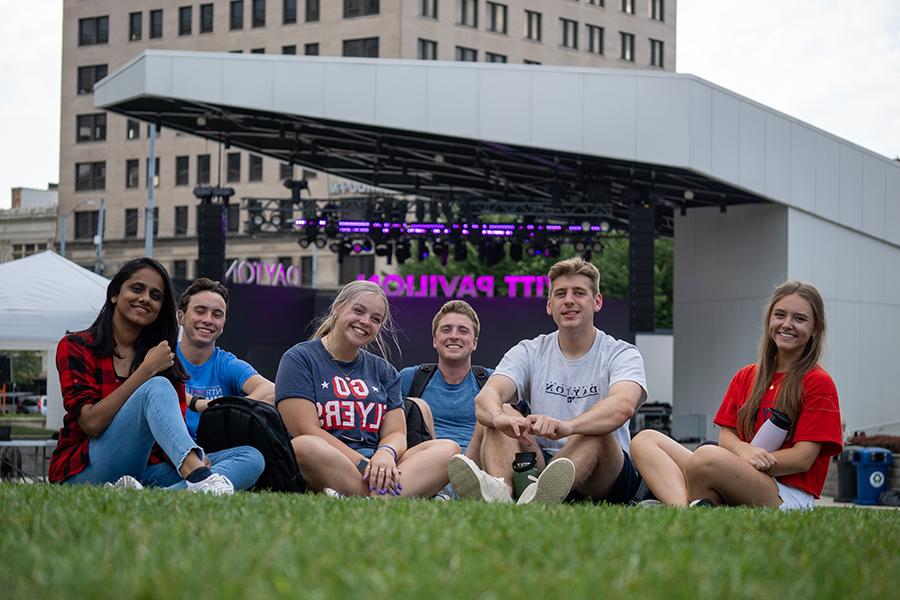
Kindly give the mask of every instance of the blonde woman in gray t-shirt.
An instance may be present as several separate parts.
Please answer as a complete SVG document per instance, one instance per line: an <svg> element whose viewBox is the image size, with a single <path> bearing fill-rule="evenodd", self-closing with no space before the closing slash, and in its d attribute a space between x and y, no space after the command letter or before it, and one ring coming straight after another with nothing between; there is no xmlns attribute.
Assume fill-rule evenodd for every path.
<svg viewBox="0 0 900 600"><path fill-rule="evenodd" d="M495 502L512 502L512 461L517 452L536 452L541 475L519 495L518 503L559 502L569 497L614 502L630 502L641 482L629 456L628 421L647 396L642 356L633 345L610 336L594 327L593 316L601 310L603 299L599 291L599 272L595 266L577 257L558 262L549 270L550 288L546 309L557 325L557 331L521 342L508 351L476 400L476 418L486 428L481 450L483 471L463 454L452 458L448 468L449 479L460 496Z"/></svg>

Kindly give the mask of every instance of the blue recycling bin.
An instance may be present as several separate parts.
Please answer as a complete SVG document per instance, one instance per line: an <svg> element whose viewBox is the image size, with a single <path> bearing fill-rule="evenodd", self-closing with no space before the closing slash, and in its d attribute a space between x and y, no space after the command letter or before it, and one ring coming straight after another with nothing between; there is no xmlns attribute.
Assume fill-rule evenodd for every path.
<svg viewBox="0 0 900 600"><path fill-rule="evenodd" d="M889 467L892 463L892 452L888 449L877 447L864 447L854 451L852 457L852 461L856 467L857 485L857 495L854 499L854 504L861 505L873 505L878 504L880 495L887 487L887 479Z"/></svg>

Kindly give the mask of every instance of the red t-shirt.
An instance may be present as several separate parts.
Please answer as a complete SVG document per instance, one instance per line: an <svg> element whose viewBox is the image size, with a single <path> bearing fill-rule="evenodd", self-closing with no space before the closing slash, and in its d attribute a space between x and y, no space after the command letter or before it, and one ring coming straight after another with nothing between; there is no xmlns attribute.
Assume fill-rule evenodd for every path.
<svg viewBox="0 0 900 600"><path fill-rule="evenodd" d="M81 408L86 404L93 404L112 393L124 380L115 373L112 356L100 358L90 346L93 339L89 332L70 333L60 341L57 348L56 361L59 374L65 412L56 449L51 457L48 472L49 482L60 482L82 471L90 463L89 450L89 437L83 432L78 424ZM168 460L158 445L154 444L148 463L154 464ZM174 387L178 394L182 416L186 409L184 384L180 383Z"/></svg>
<svg viewBox="0 0 900 600"><path fill-rule="evenodd" d="M804 377L802 383L803 392L800 413L793 432L784 442L780 449L789 448L801 441L822 443L821 451L808 471L776 477L782 484L803 490L818 498L823 488L827 474L829 458L840 452L842 447L842 428L836 387L829 374L818 365ZM737 419L738 411L748 397L753 386L756 370L755 365L748 365L736 373L731 382L714 420L717 425L737 429ZM784 374L777 372L761 400L753 434L762 426L769 414L768 409L772 408ZM750 442L742 435L738 429L738 435L742 442Z"/></svg>

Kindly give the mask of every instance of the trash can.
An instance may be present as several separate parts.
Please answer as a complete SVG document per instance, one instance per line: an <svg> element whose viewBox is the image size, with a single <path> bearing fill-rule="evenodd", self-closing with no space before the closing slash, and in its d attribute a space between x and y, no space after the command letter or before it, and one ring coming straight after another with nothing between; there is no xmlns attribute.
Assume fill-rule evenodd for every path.
<svg viewBox="0 0 900 600"><path fill-rule="evenodd" d="M878 504L880 494L886 489L888 470L892 462L892 454L890 450L878 447L866 447L853 451L852 461L856 467L857 475L857 493L854 503L860 505L873 505Z"/></svg>
<svg viewBox="0 0 900 600"><path fill-rule="evenodd" d="M853 502L857 494L856 467L853 462L853 453L862 448L859 446L846 446L835 458L837 465L838 491L834 501L848 503Z"/></svg>

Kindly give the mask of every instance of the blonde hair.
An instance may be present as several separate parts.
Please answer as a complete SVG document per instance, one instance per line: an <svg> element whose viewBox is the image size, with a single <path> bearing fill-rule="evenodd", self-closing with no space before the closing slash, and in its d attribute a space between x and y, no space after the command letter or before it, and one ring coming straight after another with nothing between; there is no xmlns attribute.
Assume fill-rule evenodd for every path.
<svg viewBox="0 0 900 600"><path fill-rule="evenodd" d="M385 316L373 341L366 345L367 347L373 344L377 347L379 354L387 360L391 356L391 350L385 338L389 339L392 345L400 352L399 344L387 297L383 289L377 284L371 281L363 280L355 280L343 286L333 300L327 313L319 319L319 324L310 339L319 339L325 337L334 329L338 311L350 305L364 294L375 294L383 300L385 305Z"/></svg>
<svg viewBox="0 0 900 600"><path fill-rule="evenodd" d="M436 336L436 332L440 321L445 315L453 313L458 314L468 317L473 323L474 337L478 339L480 331L480 322L476 313L470 304L462 300L452 300L447 302L442 306L433 319L432 326L432 331L433 337Z"/></svg>
<svg viewBox="0 0 900 600"><path fill-rule="evenodd" d="M551 291L552 289L554 280L562 276L582 275L588 277L591 281L593 293L595 294L599 293L599 287L600 273L596 266L580 257L576 256L556 263L550 268L548 275Z"/></svg>
<svg viewBox="0 0 900 600"><path fill-rule="evenodd" d="M824 302L818 290L810 284L797 281L788 281L776 287L763 315L763 328L756 367L755 379L748 398L738 411L738 429L744 439L748 440L752 438L760 403L776 372L777 366L777 347L769 334L769 323L775 304L787 296L796 294L808 302L812 311L813 326L812 333L800 358L786 373L777 393L774 407L787 414L791 421L791 435L799 414L803 396L802 380L818 363L824 348L826 325Z"/></svg>

